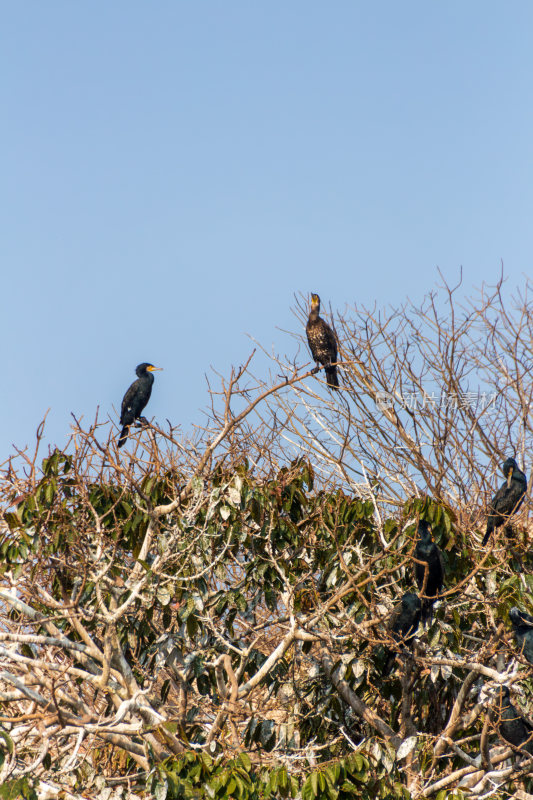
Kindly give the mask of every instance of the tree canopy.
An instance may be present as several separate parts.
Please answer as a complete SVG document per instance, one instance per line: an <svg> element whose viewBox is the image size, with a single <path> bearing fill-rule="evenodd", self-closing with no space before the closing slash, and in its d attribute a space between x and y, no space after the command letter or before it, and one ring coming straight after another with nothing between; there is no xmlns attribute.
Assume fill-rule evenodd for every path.
<svg viewBox="0 0 533 800"><path fill-rule="evenodd" d="M96 420L88 427L76 419L68 448L41 454L42 425L34 452L19 452L5 464L2 475L0 677L0 797L135 797L342 800L349 798L506 797L532 791L533 758L502 737L502 687L509 687L513 706L527 718L533 694L532 667L516 645L508 612L513 606L533 614L533 561L529 553L528 496L512 520L512 531L497 529L486 547L481 547L490 499L503 479L499 464L512 455L528 474L531 433L533 322L527 292L505 302L501 285L461 304L448 286L428 296L422 307L375 311L353 308L333 319L339 344L339 391L329 393L323 372L312 375L311 364L274 356L269 378L255 376L253 357L210 390L211 404L204 428L187 437L171 426L131 429L128 444L118 452L116 422ZM416 584L414 554L419 519L427 521L444 560L445 584L427 627L422 624L408 647L389 630L392 611L405 592L424 593ZM303 338L306 308L296 308ZM389 675L383 674L388 652L395 655Z"/></svg>

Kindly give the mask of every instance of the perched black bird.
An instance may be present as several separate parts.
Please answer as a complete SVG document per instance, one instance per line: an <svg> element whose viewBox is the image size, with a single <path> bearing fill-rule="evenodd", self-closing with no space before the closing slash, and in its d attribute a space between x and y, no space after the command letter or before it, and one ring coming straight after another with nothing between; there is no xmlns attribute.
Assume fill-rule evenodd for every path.
<svg viewBox="0 0 533 800"><path fill-rule="evenodd" d="M420 520L418 526L419 539L414 550L415 559L425 562L427 566L415 562L415 580L420 591L423 587L425 575L427 571L427 580L423 593L421 617L423 623L430 621L432 617L432 610L439 593L443 589L444 570L441 553L438 547L432 540L427 521Z"/></svg>
<svg viewBox="0 0 533 800"><path fill-rule="evenodd" d="M320 297L313 293L311 296L311 308L306 327L306 331L308 342L313 358L317 364L322 364L325 368L328 386L337 389L339 386L336 363L337 361L337 341L334 333L330 326L319 316L320 308Z"/></svg>
<svg viewBox="0 0 533 800"><path fill-rule="evenodd" d="M528 662L533 664L533 617L526 613L521 611L516 607L512 607L509 613L509 616L513 626L516 642L520 650Z"/></svg>
<svg viewBox="0 0 533 800"><path fill-rule="evenodd" d="M486 532L482 541L482 545L486 545L494 529L505 524L507 532L513 532L509 523L509 517L519 509L527 489L527 480L525 474L521 471L513 458L508 458L502 465L502 469L507 481L501 486L492 499L489 508L490 513L487 522Z"/></svg>
<svg viewBox="0 0 533 800"><path fill-rule="evenodd" d="M138 379L132 383L126 392L122 401L120 423L123 426L118 443L119 448L123 446L127 439L130 426L137 420L143 422L147 422L141 414L150 399L154 377L151 373L162 368L158 368L149 363L144 362L137 366L136 371Z"/></svg>
<svg viewBox="0 0 533 800"><path fill-rule="evenodd" d="M396 605L391 615L388 626L388 630L395 641L412 649L413 643L421 617L421 604L420 600L416 594L408 592L403 595L400 602ZM390 673L394 664L396 656L396 652L386 649L386 658L382 673L385 678Z"/></svg>
<svg viewBox="0 0 533 800"><path fill-rule="evenodd" d="M499 734L509 743L516 747L521 747L522 750L533 755L533 725L520 714L510 700L509 688L506 686L502 686L499 691L495 711Z"/></svg>

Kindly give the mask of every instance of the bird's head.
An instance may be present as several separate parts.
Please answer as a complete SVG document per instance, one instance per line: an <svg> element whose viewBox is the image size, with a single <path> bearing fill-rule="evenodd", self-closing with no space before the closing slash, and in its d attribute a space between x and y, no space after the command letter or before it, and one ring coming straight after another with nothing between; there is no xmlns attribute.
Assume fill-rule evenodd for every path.
<svg viewBox="0 0 533 800"><path fill-rule="evenodd" d="M502 469L503 473L507 480L507 486L510 487L511 481L515 470L518 470L518 466L514 458L510 457L502 465Z"/></svg>
<svg viewBox="0 0 533 800"><path fill-rule="evenodd" d="M523 619L519 609L516 607L512 607L509 612L509 617L513 625L519 626L523 623Z"/></svg>
<svg viewBox="0 0 533 800"><path fill-rule="evenodd" d="M311 297L311 309L319 311L320 309L320 298L318 294L312 292Z"/></svg>
<svg viewBox="0 0 533 800"><path fill-rule="evenodd" d="M158 371L163 369L156 367L150 363L144 362L137 366L136 373L140 378L148 372Z"/></svg>
<svg viewBox="0 0 533 800"><path fill-rule="evenodd" d="M497 714L501 714L504 709L510 705L510 691L508 686L502 684L492 688L492 691L489 691L488 696L493 698L493 706Z"/></svg>
<svg viewBox="0 0 533 800"><path fill-rule="evenodd" d="M419 520L418 527L418 532L420 540L424 542L428 542L431 541L431 534L429 524L426 520Z"/></svg>

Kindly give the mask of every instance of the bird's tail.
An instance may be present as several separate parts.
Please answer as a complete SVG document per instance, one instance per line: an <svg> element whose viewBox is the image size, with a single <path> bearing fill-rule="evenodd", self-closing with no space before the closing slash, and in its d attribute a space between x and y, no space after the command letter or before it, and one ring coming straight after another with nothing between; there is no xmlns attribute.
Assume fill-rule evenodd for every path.
<svg viewBox="0 0 533 800"><path fill-rule="evenodd" d="M128 437L129 427L129 425L124 425L121 432L118 442L118 448L122 447L125 443Z"/></svg>
<svg viewBox="0 0 533 800"><path fill-rule="evenodd" d="M325 368L328 386L332 388L339 389L339 384L337 372L337 366L329 366Z"/></svg>
<svg viewBox="0 0 533 800"><path fill-rule="evenodd" d="M487 525L485 534L482 541L482 546L486 545L494 529L494 525L492 524L492 520L489 518Z"/></svg>

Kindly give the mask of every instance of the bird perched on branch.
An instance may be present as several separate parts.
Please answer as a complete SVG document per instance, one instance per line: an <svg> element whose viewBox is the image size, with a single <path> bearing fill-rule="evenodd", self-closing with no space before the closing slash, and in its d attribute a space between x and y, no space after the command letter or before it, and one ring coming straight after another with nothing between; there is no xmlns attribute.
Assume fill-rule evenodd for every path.
<svg viewBox="0 0 533 800"><path fill-rule="evenodd" d="M118 448L122 447L126 441L128 436L130 426L138 420L137 427L140 427L140 423L148 424L146 420L141 414L150 399L154 378L152 372L162 369L155 367L149 363L143 362L136 367L137 380L132 383L126 392L122 401L120 423L123 427L118 442Z"/></svg>
<svg viewBox="0 0 533 800"><path fill-rule="evenodd" d="M533 725L526 719L522 716L511 702L509 688L503 685L498 692L496 705L494 710L499 733L505 741L516 747L520 747L524 751L533 755Z"/></svg>
<svg viewBox="0 0 533 800"><path fill-rule="evenodd" d="M336 337L331 327L319 316L320 308L320 297L313 293L311 296L311 308L306 327L306 331L308 342L313 358L317 364L317 371L321 363L325 368L328 386L337 389L339 386L336 363L337 361L337 342Z"/></svg>
<svg viewBox="0 0 533 800"><path fill-rule="evenodd" d="M388 625L388 630L394 640L400 645L404 645L408 647L412 650L414 640L421 617L421 602L416 594L408 592L403 595L400 601L393 610ZM386 650L386 658L382 673L385 678L391 671L396 657L396 653L390 650Z"/></svg>
<svg viewBox="0 0 533 800"><path fill-rule="evenodd" d="M516 642L520 650L528 662L533 664L533 616L521 611L516 606L510 609L509 615L513 628Z"/></svg>
<svg viewBox="0 0 533 800"><path fill-rule="evenodd" d="M525 474L521 471L513 458L508 458L502 465L502 470L506 480L492 499L489 508L489 516L487 522L486 532L482 541L482 545L486 545L495 528L505 525L506 533L512 533L512 528L509 522L509 517L519 509L527 489L527 480Z"/></svg>
<svg viewBox="0 0 533 800"><path fill-rule="evenodd" d="M438 547L432 540L428 524L425 520L420 520L418 526L419 539L414 550L414 556L417 562L425 562L425 564L415 563L414 569L417 586L424 596L422 600L421 619L424 624L431 620L433 606L443 586L444 570L441 553ZM427 578L424 588L424 579L427 572Z"/></svg>

